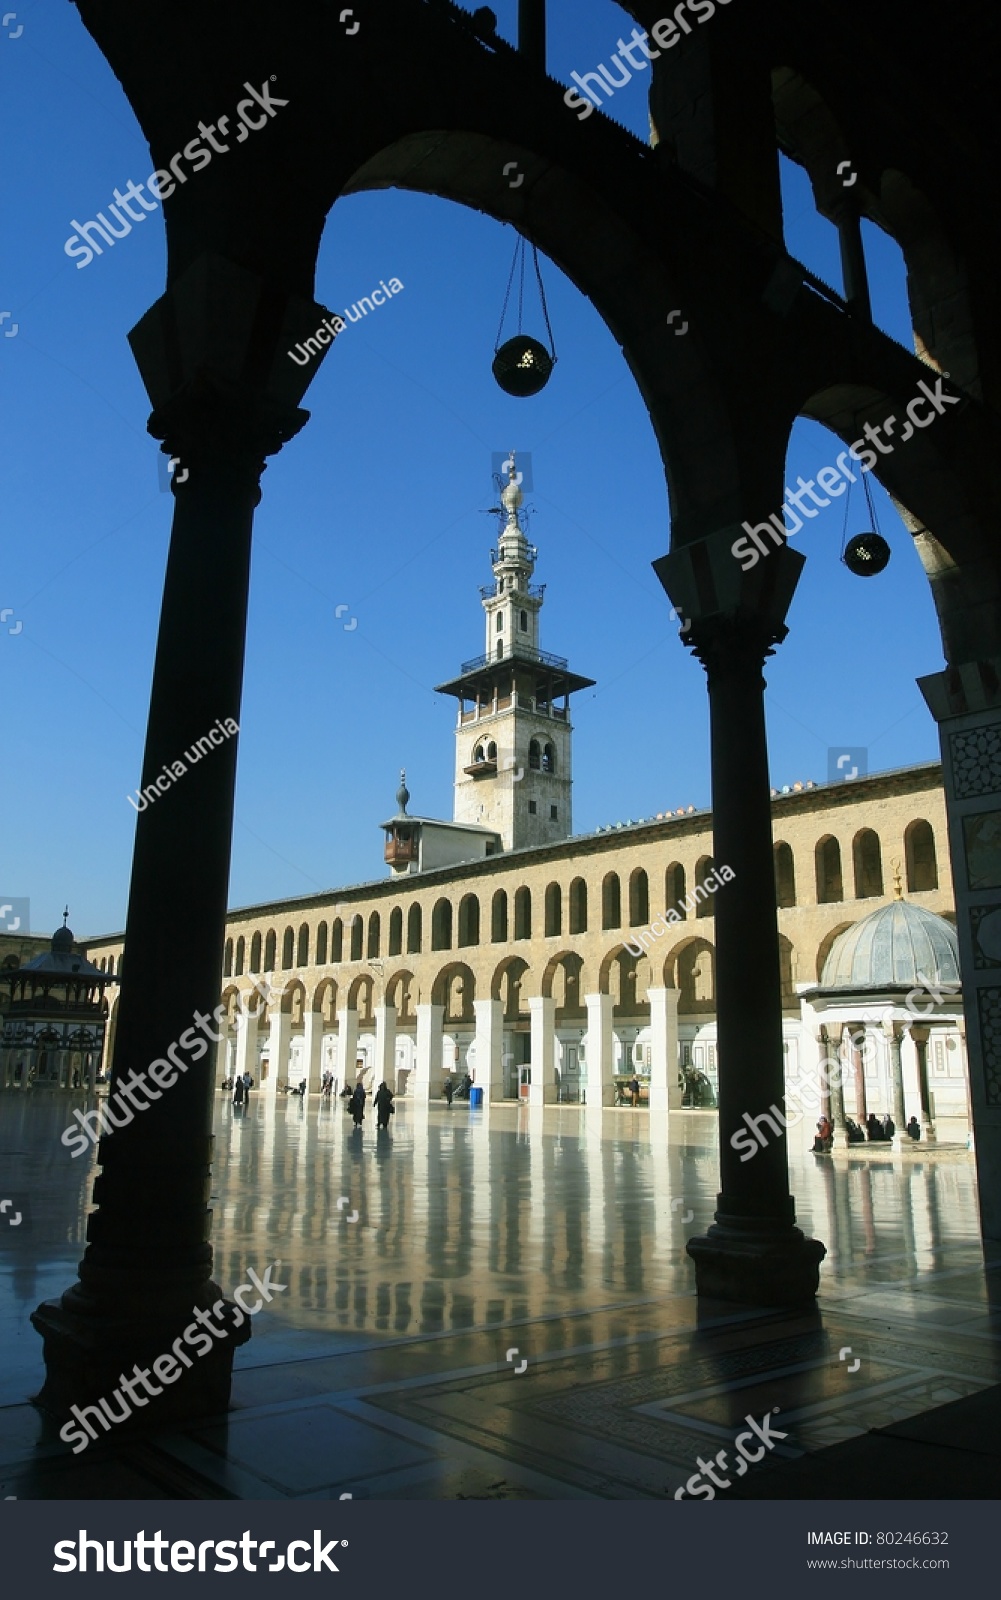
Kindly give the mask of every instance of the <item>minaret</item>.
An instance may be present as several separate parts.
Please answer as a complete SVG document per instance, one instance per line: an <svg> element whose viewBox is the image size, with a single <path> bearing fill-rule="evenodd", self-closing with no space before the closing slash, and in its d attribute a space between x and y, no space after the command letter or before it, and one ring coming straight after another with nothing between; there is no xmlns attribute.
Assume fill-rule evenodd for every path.
<svg viewBox="0 0 1001 1600"><path fill-rule="evenodd" d="M569 671L567 661L540 649L539 621L545 588L532 583L538 551L526 538L520 514L523 501L511 452L508 483L501 496L506 521L491 557L495 584L481 590L486 632L486 654L463 664L459 678L438 686L438 692L454 695L459 700L454 793L454 822L496 829L508 850L562 841L572 833L570 695L594 682Z"/></svg>

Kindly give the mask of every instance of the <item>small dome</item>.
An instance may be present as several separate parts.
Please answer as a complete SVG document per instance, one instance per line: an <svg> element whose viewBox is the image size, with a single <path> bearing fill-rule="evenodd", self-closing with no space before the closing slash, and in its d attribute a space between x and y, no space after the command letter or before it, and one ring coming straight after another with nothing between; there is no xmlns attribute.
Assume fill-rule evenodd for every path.
<svg viewBox="0 0 1001 1600"><path fill-rule="evenodd" d="M944 985L961 984L957 932L944 918L901 899L880 907L836 938L824 967L820 987L824 990L880 990L896 987L915 988L927 981Z"/></svg>
<svg viewBox="0 0 1001 1600"><path fill-rule="evenodd" d="M55 931L51 941L51 951L56 954L67 954L71 952L74 944L74 933L65 925Z"/></svg>

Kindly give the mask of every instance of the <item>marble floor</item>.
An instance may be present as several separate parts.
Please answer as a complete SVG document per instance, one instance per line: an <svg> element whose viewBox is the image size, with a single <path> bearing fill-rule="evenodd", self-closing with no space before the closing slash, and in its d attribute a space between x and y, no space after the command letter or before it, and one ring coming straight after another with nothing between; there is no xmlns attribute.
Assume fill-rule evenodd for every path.
<svg viewBox="0 0 1001 1600"><path fill-rule="evenodd" d="M254 1320L254 1338L237 1353L231 1412L185 1429L114 1438L73 1456L27 1399L42 1382L41 1345L27 1318L36 1305L74 1281L94 1171L70 1159L58 1136L77 1100L13 1093L0 1096L0 1172L10 1206L0 1221L0 1495L24 1498L337 1498L650 1499L671 1495L697 1470L697 1459L730 1445L744 1418L779 1409L772 1426L786 1435L768 1459L792 1461L1001 1383L999 1264L986 1264L978 1241L974 1159L963 1146L811 1155L804 1128L792 1134L791 1168L799 1225L828 1245L816 1314L726 1314L700 1321L685 1239L711 1222L717 1181L715 1113L673 1112L669 1131L646 1111L503 1107L484 1113L401 1103L389 1135L377 1135L371 1114L357 1133L339 1105L284 1100L271 1110L258 1094L242 1116L220 1095L213 1194L215 1278L230 1293L252 1268L287 1286ZM740 1493L754 1496L752 1467Z"/></svg>

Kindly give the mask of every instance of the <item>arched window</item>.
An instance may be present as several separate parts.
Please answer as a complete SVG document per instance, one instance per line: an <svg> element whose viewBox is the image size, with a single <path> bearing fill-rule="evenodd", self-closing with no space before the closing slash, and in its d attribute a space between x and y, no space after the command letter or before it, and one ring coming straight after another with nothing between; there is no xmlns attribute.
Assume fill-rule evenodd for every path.
<svg viewBox="0 0 1001 1600"><path fill-rule="evenodd" d="M484 750L482 744L478 744L475 748L473 754L473 763L482 763L484 759Z"/></svg>
<svg viewBox="0 0 1001 1600"><path fill-rule="evenodd" d="M526 886L517 890L515 895L514 912L515 927L514 934L515 939L530 939L532 935L532 915L531 892Z"/></svg>
<svg viewBox="0 0 1001 1600"><path fill-rule="evenodd" d="M363 956L363 940L364 930L363 919L360 914L356 914L351 922L350 931L350 961L360 961Z"/></svg>
<svg viewBox="0 0 1001 1600"><path fill-rule="evenodd" d="M878 835L871 829L862 829L855 837L853 844L853 860L855 884L855 899L861 899L882 896L884 892L880 842Z"/></svg>
<svg viewBox="0 0 1001 1600"><path fill-rule="evenodd" d="M588 902L586 882L580 877L571 882L569 893L569 931L571 935L585 933L588 925Z"/></svg>
<svg viewBox="0 0 1001 1600"><path fill-rule="evenodd" d="M318 924L316 946L316 966L324 966L327 961L328 939L328 926L325 920Z"/></svg>
<svg viewBox="0 0 1001 1600"><path fill-rule="evenodd" d="M547 886L545 893L544 910L545 936L549 937L562 935L562 892L559 884L552 883Z"/></svg>
<svg viewBox="0 0 1001 1600"><path fill-rule="evenodd" d="M496 645L496 659L500 660L503 656L503 641L498 638Z"/></svg>
<svg viewBox="0 0 1001 1600"><path fill-rule="evenodd" d="M506 891L499 889L493 895L491 911L491 938L493 943L505 943L508 938L508 897Z"/></svg>
<svg viewBox="0 0 1001 1600"><path fill-rule="evenodd" d="M528 618L527 613L523 608L520 612L520 629L523 633L528 631Z"/></svg>
<svg viewBox="0 0 1001 1600"><path fill-rule="evenodd" d="M421 953L422 947L422 910L420 905L415 903L409 909L407 921L407 953Z"/></svg>
<svg viewBox="0 0 1001 1600"><path fill-rule="evenodd" d="M232 976L233 954L233 939L227 939L224 946L224 956L223 975L228 978ZM101 970L105 971L105 964L102 959Z"/></svg>
<svg viewBox="0 0 1001 1600"><path fill-rule="evenodd" d="M374 911L369 915L366 951L366 955L368 959L378 958L380 954L381 936L381 920L378 912Z"/></svg>
<svg viewBox="0 0 1001 1600"><path fill-rule="evenodd" d="M667 869L665 877L665 897L667 910L676 910L683 921L687 916L687 910L684 903L686 898L686 876L684 868L680 863L672 863Z"/></svg>
<svg viewBox="0 0 1001 1600"><path fill-rule="evenodd" d="M778 908L789 908L796 906L795 875L794 860L791 845L782 841L774 846L773 854L776 889L776 903Z"/></svg>
<svg viewBox="0 0 1001 1600"><path fill-rule="evenodd" d="M276 932L270 929L266 936L265 943L264 969L267 973L275 970L276 960Z"/></svg>
<svg viewBox="0 0 1001 1600"><path fill-rule="evenodd" d="M308 924L304 923L300 927L298 937L297 960L297 966L303 968L309 966L309 946L310 940Z"/></svg>
<svg viewBox="0 0 1001 1600"><path fill-rule="evenodd" d="M819 904L840 902L844 899L843 888L840 845L836 838L828 834L818 842L815 852L817 900Z"/></svg>
<svg viewBox="0 0 1001 1600"><path fill-rule="evenodd" d="M542 771L551 774L555 772L555 752L552 743L547 742L544 747L542 755Z"/></svg>
<svg viewBox="0 0 1001 1600"><path fill-rule="evenodd" d="M629 882L629 927L642 927L649 923L649 892L647 872L643 869L639 867L632 872Z"/></svg>
<svg viewBox="0 0 1001 1600"><path fill-rule="evenodd" d="M497 757L497 747L495 742L491 741L488 745L487 750L487 760L496 761Z"/></svg>
<svg viewBox="0 0 1001 1600"><path fill-rule="evenodd" d="M621 900L620 881L617 873L611 872L604 877L602 885L602 930L617 929L621 926Z"/></svg>
<svg viewBox="0 0 1001 1600"><path fill-rule="evenodd" d="M531 770L541 770L541 751L539 741L535 739L531 739L529 747L529 765Z"/></svg>
<svg viewBox="0 0 1001 1600"><path fill-rule="evenodd" d="M452 907L450 901L443 897L436 902L432 912L432 950L447 950L452 948Z"/></svg>
<svg viewBox="0 0 1001 1600"><path fill-rule="evenodd" d="M336 964L343 960L343 926L341 918L336 918L332 924L331 935L331 962Z"/></svg>
<svg viewBox="0 0 1001 1600"><path fill-rule="evenodd" d="M240 936L237 941L236 945L235 962L235 976L243 975L244 971L246 946L244 937Z"/></svg>
<svg viewBox="0 0 1001 1600"><path fill-rule="evenodd" d="M695 917L710 917L714 915L714 883L706 883L714 869L713 857L704 856L696 863L695 878L692 894L696 902Z"/></svg>
<svg viewBox="0 0 1001 1600"><path fill-rule="evenodd" d="M289 926L283 934L282 969L287 970L292 969L294 958L294 930Z"/></svg>
<svg viewBox="0 0 1001 1600"><path fill-rule="evenodd" d="M462 948L479 945L480 933L480 917L479 900L475 894L467 894L460 902L458 914L458 945Z"/></svg>
<svg viewBox="0 0 1001 1600"><path fill-rule="evenodd" d="M503 630L503 615L499 610L496 614L496 631L499 635Z"/></svg>
<svg viewBox="0 0 1001 1600"><path fill-rule="evenodd" d="M397 956L402 953L403 931L403 916L401 908L397 907L391 911L389 925L389 933L388 952L389 956Z"/></svg>
<svg viewBox="0 0 1001 1600"><path fill-rule="evenodd" d="M250 974L259 974L261 970L262 941L260 932L255 932L251 939Z"/></svg>
<svg viewBox="0 0 1001 1600"><path fill-rule="evenodd" d="M916 820L909 825L905 831L906 884L909 892L919 892L937 889L939 885L935 838L931 825L925 820Z"/></svg>

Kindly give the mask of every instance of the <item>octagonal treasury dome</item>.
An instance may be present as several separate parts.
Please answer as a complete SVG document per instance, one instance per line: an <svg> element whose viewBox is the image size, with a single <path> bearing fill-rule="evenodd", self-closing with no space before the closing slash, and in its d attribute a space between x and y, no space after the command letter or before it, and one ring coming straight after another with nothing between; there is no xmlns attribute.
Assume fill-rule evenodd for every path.
<svg viewBox="0 0 1001 1600"><path fill-rule="evenodd" d="M961 983L957 931L944 918L901 899L878 908L836 938L824 966L820 986L821 990L883 990L896 987L915 988L926 982L957 986Z"/></svg>

